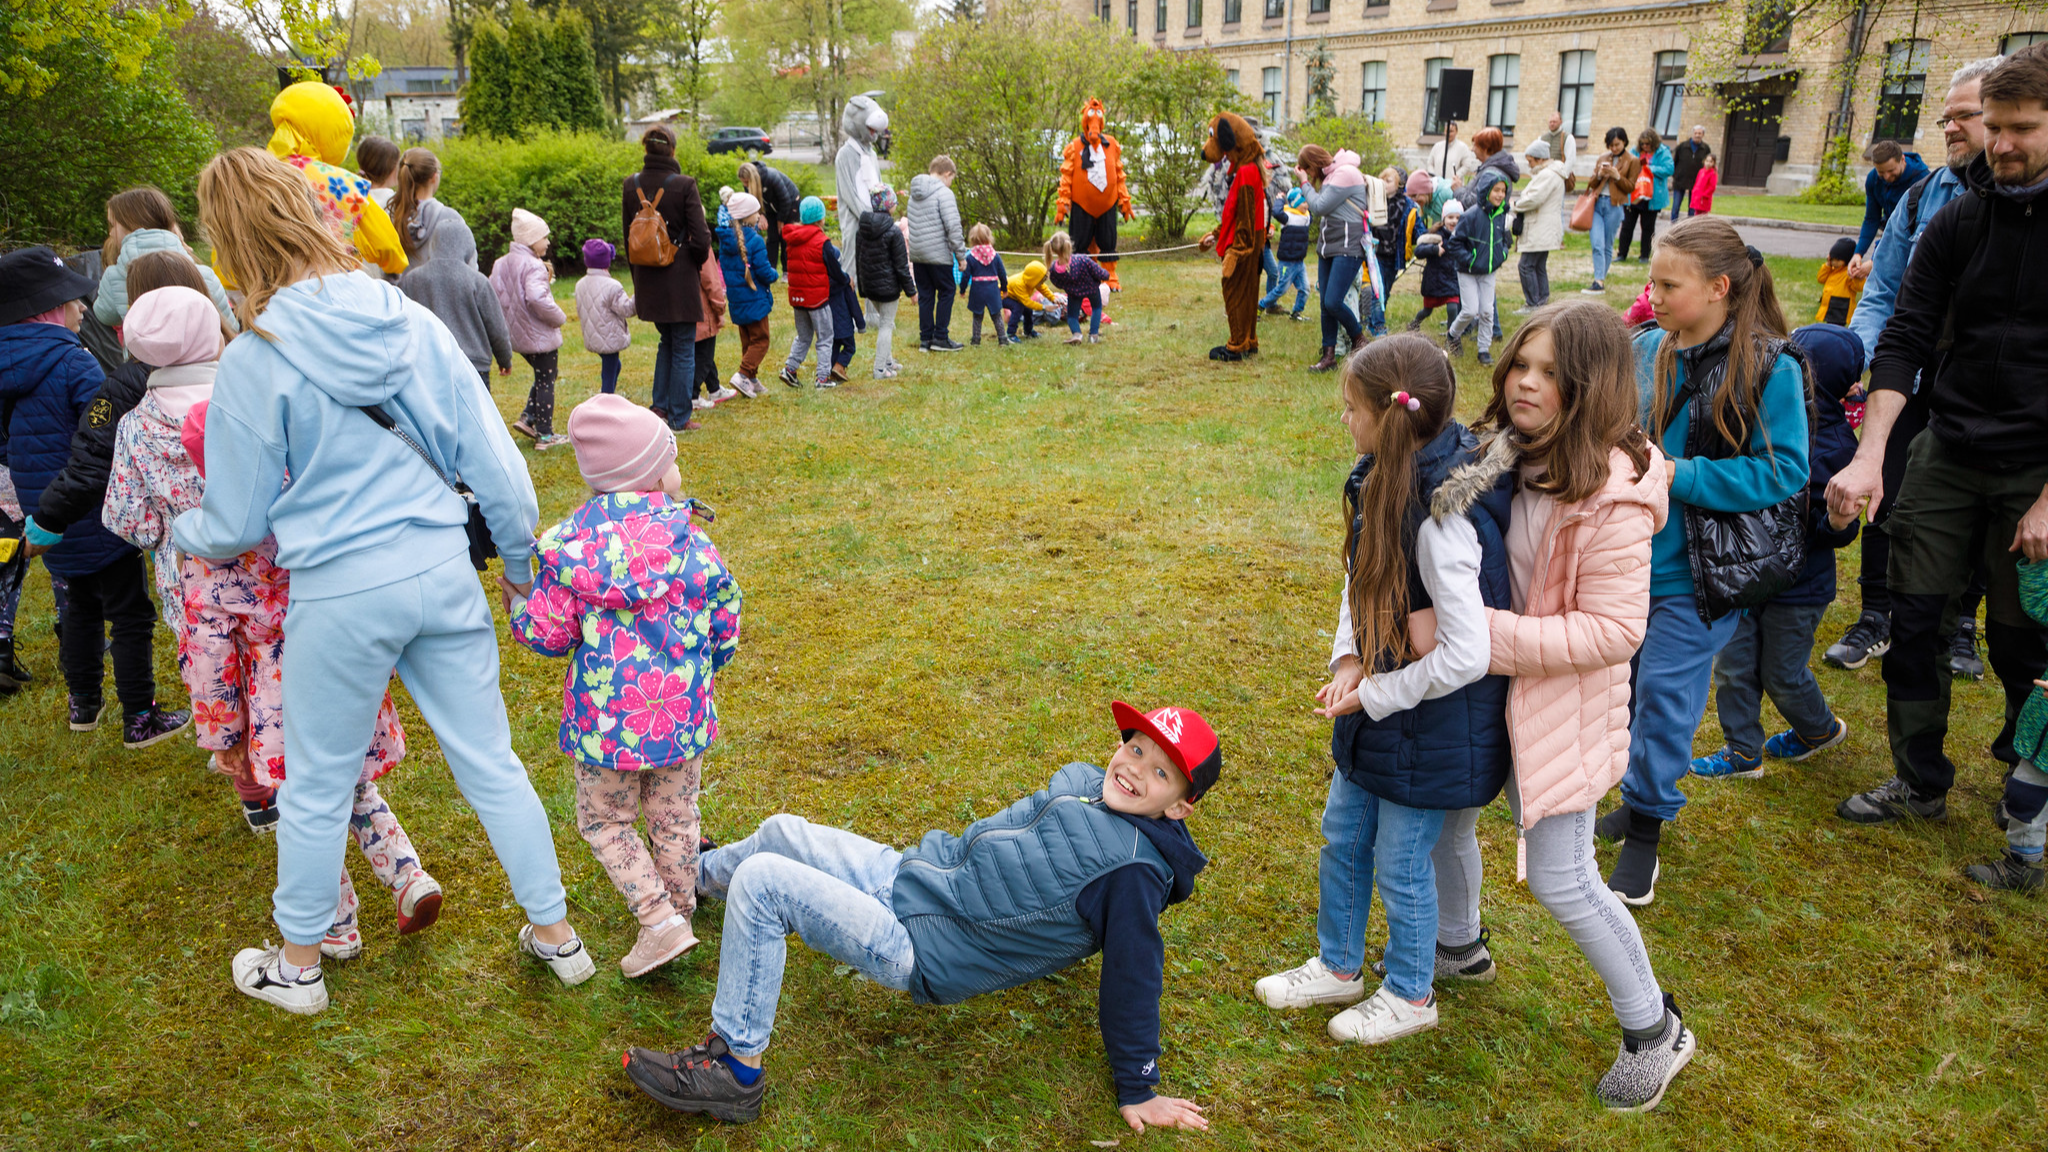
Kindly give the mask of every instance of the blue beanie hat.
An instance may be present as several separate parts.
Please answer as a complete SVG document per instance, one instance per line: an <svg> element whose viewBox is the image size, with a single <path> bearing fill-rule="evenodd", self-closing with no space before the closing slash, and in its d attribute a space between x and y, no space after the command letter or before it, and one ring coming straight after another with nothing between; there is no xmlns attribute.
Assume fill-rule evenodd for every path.
<svg viewBox="0 0 2048 1152"><path fill-rule="evenodd" d="M582 247L582 262L587 269L609 269L614 259L615 253L614 246L602 239L594 238L586 241Z"/></svg>
<svg viewBox="0 0 2048 1152"><path fill-rule="evenodd" d="M802 224L819 224L824 220L825 208L822 200L815 196L805 196L800 203L799 217Z"/></svg>

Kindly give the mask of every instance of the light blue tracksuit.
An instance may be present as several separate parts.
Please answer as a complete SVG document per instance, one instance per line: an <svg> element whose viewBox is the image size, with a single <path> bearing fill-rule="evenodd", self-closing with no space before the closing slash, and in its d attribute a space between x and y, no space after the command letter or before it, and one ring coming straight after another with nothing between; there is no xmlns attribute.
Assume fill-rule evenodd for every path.
<svg viewBox="0 0 2048 1152"><path fill-rule="evenodd" d="M377 403L478 496L511 581L530 580L537 501L527 470L483 384L448 329L392 286L357 271L294 284L276 293L257 322L270 339L247 331L223 351L206 427L207 480L202 505L175 520L175 543L186 554L225 560L276 536L279 564L293 573L282 668L287 778L279 794L278 871L274 917L286 941L306 946L321 941L335 912L353 793L391 670L396 669L434 732L465 798L485 826L518 902L536 925L564 919L566 901L548 818L512 747L499 678L496 630L483 590L467 559L466 506L402 440L356 408Z"/></svg>

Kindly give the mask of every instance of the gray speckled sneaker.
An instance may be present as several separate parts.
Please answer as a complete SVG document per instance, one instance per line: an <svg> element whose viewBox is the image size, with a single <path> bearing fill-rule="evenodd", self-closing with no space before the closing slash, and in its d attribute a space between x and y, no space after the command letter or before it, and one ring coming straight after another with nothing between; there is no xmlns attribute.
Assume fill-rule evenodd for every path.
<svg viewBox="0 0 2048 1152"><path fill-rule="evenodd" d="M1646 1040L1623 1038L1617 1059L1600 1081L1596 1091L1609 1111L1648 1112L1660 1103L1670 1083L1691 1059L1697 1048L1696 1037L1683 1023L1673 996L1667 992L1664 997L1666 1013L1664 1030L1657 1038Z"/></svg>
<svg viewBox="0 0 2048 1152"><path fill-rule="evenodd" d="M1446 952L1439 942L1434 953L1433 981L1455 980L1480 983L1493 982L1500 972L1487 947L1491 931L1483 926L1474 948L1461 956ZM1383 979L1385 975L1385 964L1383 960L1374 962L1369 966L1373 974Z"/></svg>

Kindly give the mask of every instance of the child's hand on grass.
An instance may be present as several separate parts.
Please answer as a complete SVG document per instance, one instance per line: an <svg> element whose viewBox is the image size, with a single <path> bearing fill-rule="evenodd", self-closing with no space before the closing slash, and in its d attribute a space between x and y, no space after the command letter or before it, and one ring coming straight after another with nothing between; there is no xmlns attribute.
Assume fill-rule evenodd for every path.
<svg viewBox="0 0 2048 1152"><path fill-rule="evenodd" d="M1200 1106L1189 1100L1162 1096L1156 1096L1141 1104L1120 1106L1119 1112L1136 1133L1143 1134L1148 1127L1179 1128L1206 1131L1209 1126Z"/></svg>
<svg viewBox="0 0 2048 1152"><path fill-rule="evenodd" d="M1355 656L1346 656L1340 660L1330 682L1317 691L1316 700L1320 706L1314 711L1319 716L1331 718L1357 711L1362 707L1357 696L1357 690L1364 677L1363 663Z"/></svg>

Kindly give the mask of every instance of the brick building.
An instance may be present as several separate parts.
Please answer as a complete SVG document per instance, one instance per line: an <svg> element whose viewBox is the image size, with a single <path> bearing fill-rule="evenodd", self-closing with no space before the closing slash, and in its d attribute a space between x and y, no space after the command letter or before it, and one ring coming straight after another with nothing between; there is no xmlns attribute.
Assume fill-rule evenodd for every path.
<svg viewBox="0 0 2048 1152"><path fill-rule="evenodd" d="M1842 115L1851 0L1826 27L1791 26L1752 45L1763 50L1739 58L1715 45L1733 43L1726 0L1105 0L1059 0L1073 11L1123 27L1136 39L1170 50L1211 52L1268 122L1283 127L1303 116L1311 55L1326 50L1333 66L1338 112L1367 111L1385 123L1411 162L1441 137L1438 100L1443 69L1471 69L1472 91L1465 136L1481 123L1500 126L1512 144L1535 138L1556 109L1577 132L1582 157L1612 125L1636 134L1649 125L1676 141L1702 125L1721 162L1723 183L1792 193L1811 181L1833 118ZM1894 138L1938 165L1942 133L1934 124L1950 72L1966 61L2048 38L2048 13L2026 13L2011 0L1897 0L1869 10L1844 122L1860 148L1879 138ZM1766 30L1786 0L1754 0Z"/></svg>

